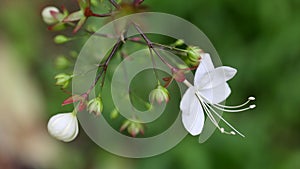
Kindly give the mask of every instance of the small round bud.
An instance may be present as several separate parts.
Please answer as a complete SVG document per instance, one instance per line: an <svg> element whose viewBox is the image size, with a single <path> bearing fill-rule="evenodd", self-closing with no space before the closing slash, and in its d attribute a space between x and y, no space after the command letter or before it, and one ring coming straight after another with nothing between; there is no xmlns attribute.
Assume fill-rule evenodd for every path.
<svg viewBox="0 0 300 169"><path fill-rule="evenodd" d="M249 108L251 109L253 109L257 106L255 105L250 105Z"/></svg>
<svg viewBox="0 0 300 169"><path fill-rule="evenodd" d="M150 101L153 103L155 101L160 104L164 101L168 102L169 100L169 94L168 90L164 87L160 85L158 85L156 89L152 90L150 94Z"/></svg>
<svg viewBox="0 0 300 169"><path fill-rule="evenodd" d="M233 131L231 131L230 134L235 135L237 134Z"/></svg>
<svg viewBox="0 0 300 169"><path fill-rule="evenodd" d="M41 14L42 14L43 19L45 23L50 25L53 24L57 23L58 21L58 20L55 15L59 14L60 13L58 9L56 7L50 6L45 8L44 8Z"/></svg>
<svg viewBox="0 0 300 169"><path fill-rule="evenodd" d="M51 135L57 139L65 142L69 142L75 139L78 134L79 129L78 128L78 123L76 115L72 113L60 113L62 114L58 114L51 117L48 123L47 127L50 134Z"/></svg>
<svg viewBox="0 0 300 169"><path fill-rule="evenodd" d="M101 97L97 97L93 99L88 102L87 109L89 113L93 113L95 116L99 116L103 110L103 105Z"/></svg>
<svg viewBox="0 0 300 169"><path fill-rule="evenodd" d="M110 114L110 118L113 119L117 118L119 115L119 113L117 109L114 109Z"/></svg>
<svg viewBox="0 0 300 169"><path fill-rule="evenodd" d="M60 56L56 58L55 63L55 64L58 69L64 69L69 67L71 63L70 62L67 58L63 56Z"/></svg>
<svg viewBox="0 0 300 169"><path fill-rule="evenodd" d="M54 42L57 44L62 44L67 42L71 40L71 39L63 35L57 35L56 37L55 35Z"/></svg>
<svg viewBox="0 0 300 169"><path fill-rule="evenodd" d="M120 131L122 131L127 128L127 132L133 137L134 137L139 134L139 133L144 134L144 126L139 122L134 121L126 120L123 124L120 129Z"/></svg>

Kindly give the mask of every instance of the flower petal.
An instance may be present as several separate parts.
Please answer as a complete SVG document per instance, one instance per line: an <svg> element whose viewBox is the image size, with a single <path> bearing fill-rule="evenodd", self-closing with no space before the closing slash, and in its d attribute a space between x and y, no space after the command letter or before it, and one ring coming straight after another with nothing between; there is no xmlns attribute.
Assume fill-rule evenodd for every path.
<svg viewBox="0 0 300 169"><path fill-rule="evenodd" d="M76 115L75 115L72 113L60 113L62 114L53 115L55 116L51 117L48 123L48 130L51 135L56 138L60 140L65 142L69 142L73 140L77 135L79 130L78 127L78 123Z"/></svg>
<svg viewBox="0 0 300 169"><path fill-rule="evenodd" d="M227 81L231 79L236 75L237 71L236 69L228 66L222 66L215 69L219 69L223 71L226 82Z"/></svg>
<svg viewBox="0 0 300 169"><path fill-rule="evenodd" d="M217 68L212 71L206 73L197 83L197 87L199 90L210 89L211 89L224 83L232 78L233 78L237 71L236 69L227 66L223 66Z"/></svg>
<svg viewBox="0 0 300 169"><path fill-rule="evenodd" d="M73 140L77 137L79 130L78 124L78 120L77 120L76 116L74 116L71 123L72 127L71 125L70 127L75 129L75 132L70 133L69 136L64 138L63 141L65 142L69 142Z"/></svg>
<svg viewBox="0 0 300 169"><path fill-rule="evenodd" d="M180 104L180 109L183 111L188 111L189 109L189 108L191 101L193 98L195 94L194 90L196 89L193 87L191 87L187 89L182 98Z"/></svg>
<svg viewBox="0 0 300 169"><path fill-rule="evenodd" d="M203 110L195 94L195 89L194 87L190 87L186 92L183 97L180 104L180 108L182 111L182 121L185 128L191 135L196 136L194 135L199 135L202 131L204 124L204 115Z"/></svg>
<svg viewBox="0 0 300 169"><path fill-rule="evenodd" d="M220 84L220 85L210 89L200 90L199 91L199 92L203 98L204 97L207 101L208 99L208 103L214 104L219 103L227 99L231 92L231 90L228 84L226 83L222 83L224 84Z"/></svg>
<svg viewBox="0 0 300 169"><path fill-rule="evenodd" d="M202 56L201 61L197 69L195 74L194 85L197 86L198 86L198 85L203 78L203 77L206 73L214 70L214 66L210 56L210 54L206 53L205 52Z"/></svg>

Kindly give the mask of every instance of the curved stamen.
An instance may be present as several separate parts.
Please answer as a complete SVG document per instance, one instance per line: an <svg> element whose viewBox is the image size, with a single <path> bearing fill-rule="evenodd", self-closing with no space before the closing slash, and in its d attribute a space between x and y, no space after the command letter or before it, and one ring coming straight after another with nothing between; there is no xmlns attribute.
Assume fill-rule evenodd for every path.
<svg viewBox="0 0 300 169"><path fill-rule="evenodd" d="M199 101L202 107L203 109L204 107L204 111L216 127L221 130L221 129L218 124L218 123L210 112L206 105L199 95L196 93L195 94Z"/></svg>
<svg viewBox="0 0 300 169"><path fill-rule="evenodd" d="M212 112L216 115L225 123L233 130L241 136L244 137L246 137L236 129L229 123L219 114L212 108L214 107L212 107L208 104L206 103L208 107L212 110Z"/></svg>
<svg viewBox="0 0 300 169"><path fill-rule="evenodd" d="M251 109L253 109L257 106L253 104L254 105L251 105L248 107L241 109L234 110L226 109L219 107L213 104L211 104L213 107L219 110L226 112L240 112L245 111Z"/></svg>
<svg viewBox="0 0 300 169"><path fill-rule="evenodd" d="M255 108L257 106L253 104L245 108L241 109L227 109L228 107L233 108L238 108L244 106L250 102L251 101L253 100L251 99L247 99L249 100L244 103L238 106L227 106L218 104L214 104L210 103L210 101L200 94L201 98L203 98L207 104L209 104L215 108L222 111L227 112L232 112L232 113L236 112L240 112ZM248 98L252 98L254 97L250 97Z"/></svg>
<svg viewBox="0 0 300 169"><path fill-rule="evenodd" d="M242 104L235 106L228 106L216 103L215 105L223 108L227 108L232 109L230 108L234 109L232 108L238 108L242 107L246 105L250 102L255 100L255 98L251 96L252 97L249 97L247 101Z"/></svg>
<svg viewBox="0 0 300 169"><path fill-rule="evenodd" d="M243 137L246 137L238 131L232 126L216 112L215 111L212 107L209 106L209 104L202 100L202 99L199 93L197 92L195 93L200 103L204 109L204 111L212 122L220 131L222 133L230 135L234 135L237 134L233 131L228 132L224 130L226 129L220 127L218 123L211 113L212 112L208 109L210 109L224 122L231 128L237 132L237 133Z"/></svg>
<svg viewBox="0 0 300 169"><path fill-rule="evenodd" d="M204 111L214 125L223 133L224 131L224 129L219 126L217 121L216 120L210 112L206 105L198 95L196 94L197 97L201 105L204 110Z"/></svg>

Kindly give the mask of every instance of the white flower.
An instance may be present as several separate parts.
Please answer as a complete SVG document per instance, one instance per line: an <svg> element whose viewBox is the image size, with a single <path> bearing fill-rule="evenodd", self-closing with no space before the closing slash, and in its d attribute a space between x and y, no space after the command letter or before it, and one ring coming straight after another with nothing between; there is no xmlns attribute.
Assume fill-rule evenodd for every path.
<svg viewBox="0 0 300 169"><path fill-rule="evenodd" d="M248 107L240 109L236 109L243 107L249 103L250 101L256 99L253 97L249 97L247 101L241 105L235 106L226 106L219 103L224 101L230 95L231 91L227 81L234 77L237 71L236 69L230 67L224 66L219 67L215 68L209 54L205 52L202 56L201 62L195 73L194 86L192 85L186 80L184 82L189 88L184 94L180 104L180 108L182 111L182 121L187 131L192 135L199 135L202 131L204 124L205 119L204 114L205 113L215 126L223 133L235 135L237 133L243 137L245 136L239 132L234 128L217 113L217 110L228 112L238 112L243 111L254 108L256 105L251 105ZM223 128L220 127L215 117L216 116L230 127L233 131L228 132Z"/></svg>
<svg viewBox="0 0 300 169"><path fill-rule="evenodd" d="M54 24L58 22L58 19L54 17L53 13L54 14L57 13L58 15L59 11L56 7L49 6L49 7L44 8L42 12L42 16L45 23L50 24L48 25Z"/></svg>
<svg viewBox="0 0 300 169"><path fill-rule="evenodd" d="M78 128L78 123L76 115L73 113L60 113L62 114L58 114L51 117L48 123L48 132L54 137L65 142L69 142L75 139L75 138L78 134L79 129Z"/></svg>

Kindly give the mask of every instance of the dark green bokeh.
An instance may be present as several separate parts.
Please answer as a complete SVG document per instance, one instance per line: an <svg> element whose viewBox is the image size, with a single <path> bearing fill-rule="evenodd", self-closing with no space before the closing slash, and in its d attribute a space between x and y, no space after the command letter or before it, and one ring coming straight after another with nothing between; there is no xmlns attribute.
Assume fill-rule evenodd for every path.
<svg viewBox="0 0 300 169"><path fill-rule="evenodd" d="M62 164L54 164L54 167L69 168L137 168L150 169L155 168L159 169L174 168L200 168L211 169L215 168L230 169L251 169L255 168L272 169L293 169L300 168L300 110L299 106L300 100L300 80L299 76L300 68L300 1L296 0L254 0L248 1L226 0L212 0L208 1L202 0L185 1L181 0L146 0L145 4L151 7L151 11L170 13L181 17L193 23L203 31L211 40L218 52L224 65L228 65L238 69L238 74L230 82L232 93L226 103L235 104L243 102L248 96L253 95L257 98L256 102L257 106L256 110L235 114L224 114L225 118L245 134L246 138L223 135L217 132L204 144L197 144L197 137L188 136L175 148L161 155L145 159L128 159L115 156L104 151L97 146L82 132L76 142L64 145L74 150L61 155ZM56 4L60 5L67 2L50 1L44 2L32 1L19 5L16 0L9 3L3 2L8 8L0 8L0 30L14 42L15 50L23 56L17 59L26 65L43 87L43 94L46 98L46 106L48 114L44 114L45 121L52 114L63 111L59 105L67 95L61 94L58 87L54 86L53 76L56 72L53 65L54 57L64 51L72 49L71 44L63 47L54 45L51 38L56 34L48 31L40 18L41 8L48 4ZM65 159L69 163L63 163Z"/></svg>

